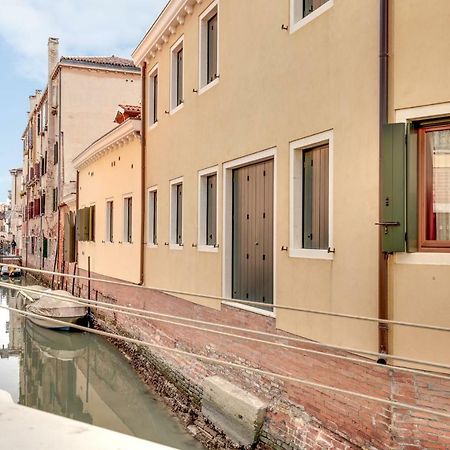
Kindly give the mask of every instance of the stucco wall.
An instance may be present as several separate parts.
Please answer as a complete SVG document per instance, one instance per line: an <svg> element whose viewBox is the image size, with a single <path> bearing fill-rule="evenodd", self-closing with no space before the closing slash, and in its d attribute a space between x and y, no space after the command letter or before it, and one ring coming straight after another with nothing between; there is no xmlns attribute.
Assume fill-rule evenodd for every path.
<svg viewBox="0 0 450 450"><path fill-rule="evenodd" d="M220 62L220 82L202 95L193 92L198 86L198 16L211 2L202 2L148 64L148 69L159 63L159 121L156 127L147 131L147 187L158 185L159 215L158 248L146 248L146 285L157 286L220 295L224 292L222 273L224 269L223 246L223 162L275 147L275 238L274 259L276 304L298 306L377 316L377 229L374 225L378 214L378 30L379 5L377 1L336 0L330 9L293 34L281 29L281 24L289 24L289 1L262 0L256 3L228 0L219 4ZM334 244L336 251L333 261L292 258L280 246L289 245L289 142L328 130L334 130ZM339 319L329 319L278 310L276 323L278 328L316 339L375 350L377 346L377 326ZM191 246L197 243L198 170L218 164L219 205L218 234L218 253L204 253ZM184 248L179 251L171 250L163 244L169 241L169 180L184 176ZM170 47L184 33L184 74L185 102L183 108L173 115L163 114L169 107Z"/></svg>
<svg viewBox="0 0 450 450"><path fill-rule="evenodd" d="M87 271L88 257L91 256L91 271L114 278L138 283L140 279L139 253L141 197L140 193L141 173L139 168L140 154L140 140L136 138L115 148L96 161L80 170L79 181L79 207L83 208L95 204L95 242L78 242L78 258L79 268ZM133 243L124 243L124 196L132 195L133 199L132 210L132 229ZM113 243L106 242L106 200L113 200Z"/></svg>

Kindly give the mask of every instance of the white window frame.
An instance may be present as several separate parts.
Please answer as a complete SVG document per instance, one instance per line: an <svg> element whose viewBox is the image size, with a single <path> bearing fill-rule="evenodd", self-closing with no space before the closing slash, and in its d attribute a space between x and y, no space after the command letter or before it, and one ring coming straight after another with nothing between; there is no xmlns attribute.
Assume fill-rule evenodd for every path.
<svg viewBox="0 0 450 450"><path fill-rule="evenodd" d="M332 260L334 254L328 250L334 250L333 243L333 178L334 156L334 147L333 130L329 130L294 141L290 143L290 203L289 234L289 257L302 258ZM328 144L328 162L329 166L328 171L329 200L328 213L328 249L308 249L302 248L302 221L303 213L302 209L303 191L302 187L303 179L303 152L323 144Z"/></svg>
<svg viewBox="0 0 450 450"><path fill-rule="evenodd" d="M151 195L155 193L158 195L158 189L157 185L152 187L147 190L148 220L148 227L147 246L151 248L158 248L158 242L154 242L153 243L154 225L154 220L155 210L154 197ZM158 201L157 199L156 210L156 219L158 223ZM158 225L157 228L157 240L158 241Z"/></svg>
<svg viewBox="0 0 450 450"><path fill-rule="evenodd" d="M334 4L334 0L329 0L307 16L303 17L302 13L303 5L303 0L290 0L290 34L294 33L333 7ZM298 8L301 11L297 12Z"/></svg>
<svg viewBox="0 0 450 450"><path fill-rule="evenodd" d="M207 91L219 83L220 79L220 23L219 0L214 0L203 12L199 17L199 64L198 95L200 95ZM207 27L209 19L215 15L217 14L217 24L218 29L217 36L217 78L211 82L207 84L207 41L208 31Z"/></svg>
<svg viewBox="0 0 450 450"><path fill-rule="evenodd" d="M148 103L149 129L153 129L157 126L159 121L158 112L158 106L160 98L159 92L160 92L159 66L160 64L155 64L150 71L148 77L149 88L148 93ZM156 106L157 110L157 118L156 122L153 122L154 113L155 113L153 105L154 105L154 95L153 97L154 89L154 79L155 75L158 75L158 85L157 102Z"/></svg>
<svg viewBox="0 0 450 450"><path fill-rule="evenodd" d="M106 226L105 233L105 243L111 244L114 243L114 200L113 198L109 198L107 199L106 200L106 218L105 222ZM111 235L110 233L110 224L111 226L110 217L109 206L110 202L112 205L112 221L113 231Z"/></svg>
<svg viewBox="0 0 450 450"><path fill-rule="evenodd" d="M127 244L129 245L133 244L134 235L133 232L133 211L134 207L133 196L130 192L130 194L127 194L123 195L123 201L122 199L123 209L123 244ZM132 200L132 207L131 228L131 242L128 241L128 210L125 205L125 201L131 198Z"/></svg>
<svg viewBox="0 0 450 450"><path fill-rule="evenodd" d="M218 252L218 241L219 219L218 215L219 209L219 186L218 165L201 170L198 173L198 242L197 247L198 251L207 252ZM206 226L207 202L207 177L214 174L217 176L216 193L216 245L207 245Z"/></svg>
<svg viewBox="0 0 450 450"><path fill-rule="evenodd" d="M169 249L174 250L182 250L184 246L184 241L180 246L177 242L177 191L176 187L181 184L183 187L183 195L182 216L181 220L182 224L182 232L183 242L185 239L184 232L184 228L185 204L184 200L185 196L184 187L184 177L180 177L170 181L170 218L169 223L170 227L169 234Z"/></svg>
<svg viewBox="0 0 450 450"><path fill-rule="evenodd" d="M184 97L179 105L176 104L177 98L177 54L180 49L183 49L183 68L182 75L183 97L185 93L185 85L184 81L185 75L185 68L184 59L185 55L184 48L184 35L182 35L173 45L170 50L170 114L174 114L178 111L183 108L184 104Z"/></svg>

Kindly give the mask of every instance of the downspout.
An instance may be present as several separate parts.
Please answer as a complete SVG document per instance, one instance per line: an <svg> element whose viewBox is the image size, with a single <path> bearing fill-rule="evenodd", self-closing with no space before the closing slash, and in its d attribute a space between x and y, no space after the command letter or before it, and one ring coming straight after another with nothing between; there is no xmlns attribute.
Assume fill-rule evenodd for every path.
<svg viewBox="0 0 450 450"><path fill-rule="evenodd" d="M141 90L142 88L141 97L141 203L140 226L140 279L139 284L143 285L144 283L145 244L145 233L144 229L145 225L145 203L146 195L145 191L146 181L146 125L147 121L146 106L146 78L147 64L144 60L141 71Z"/></svg>
<svg viewBox="0 0 450 450"><path fill-rule="evenodd" d="M383 141L383 127L388 121L388 70L389 56L388 52L389 40L389 0L380 0L380 39L379 86L379 212L380 222L382 221L383 173L382 169L383 165L383 151L382 147ZM382 252L383 227L379 227L379 239L378 243L379 249L378 263L379 269L378 278L378 313L379 319L388 319L388 253ZM384 323L378 323L379 353L389 353L389 333L388 325ZM382 364L386 364L385 358L379 358L378 362Z"/></svg>

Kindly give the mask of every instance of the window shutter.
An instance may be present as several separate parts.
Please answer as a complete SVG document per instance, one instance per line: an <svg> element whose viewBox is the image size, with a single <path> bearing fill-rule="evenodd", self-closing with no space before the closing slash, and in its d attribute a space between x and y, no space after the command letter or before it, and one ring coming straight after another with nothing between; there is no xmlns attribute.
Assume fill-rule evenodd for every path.
<svg viewBox="0 0 450 450"><path fill-rule="evenodd" d="M406 196L406 243L408 252L417 252L418 248L418 140L417 129L412 122L407 125L407 149L406 162L407 166L406 179L406 187L407 191Z"/></svg>
<svg viewBox="0 0 450 450"><path fill-rule="evenodd" d="M48 239L44 237L43 240L43 258L47 258L48 256Z"/></svg>
<svg viewBox="0 0 450 450"><path fill-rule="evenodd" d="M406 166L405 123L399 123L397 124L386 124L383 129L382 144L382 191L383 195L380 200L382 203L382 216L381 225L383 229L382 250L385 252L401 252L405 251L405 220L406 198Z"/></svg>
<svg viewBox="0 0 450 450"><path fill-rule="evenodd" d="M84 241L88 241L89 239L89 213L90 209L88 208L83 208L81 212L81 227L82 225L81 240Z"/></svg>
<svg viewBox="0 0 450 450"><path fill-rule="evenodd" d="M91 241L95 241L95 205L94 205L88 208L88 221L89 225L88 232L88 240Z"/></svg>
<svg viewBox="0 0 450 450"><path fill-rule="evenodd" d="M208 22L207 57L207 84L214 80L217 76L217 56L218 34L217 30L218 26L217 14L210 18Z"/></svg>
<svg viewBox="0 0 450 450"><path fill-rule="evenodd" d="M75 229L73 221L73 213L69 212L70 213L65 214L64 221L64 262L75 262L75 241L74 239Z"/></svg>
<svg viewBox="0 0 450 450"><path fill-rule="evenodd" d="M216 245L216 214L217 210L216 203L217 195L216 197L217 187L217 175L211 175L207 177L207 214L206 241L207 245Z"/></svg>
<svg viewBox="0 0 450 450"><path fill-rule="evenodd" d="M176 186L177 200L176 230L177 234L176 238L176 242L178 245L182 245L182 199L182 184L180 184Z"/></svg>

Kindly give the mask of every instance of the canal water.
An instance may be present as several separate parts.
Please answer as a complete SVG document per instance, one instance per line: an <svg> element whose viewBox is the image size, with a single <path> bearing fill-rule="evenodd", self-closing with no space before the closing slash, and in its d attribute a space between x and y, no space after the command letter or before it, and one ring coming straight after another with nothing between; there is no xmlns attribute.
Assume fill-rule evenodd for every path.
<svg viewBox="0 0 450 450"><path fill-rule="evenodd" d="M15 402L31 407L162 444L182 450L199 449L204 448L183 430L175 418L152 394L144 383L140 380L121 353L102 337L82 332L63 332L48 330L37 326L21 316L0 308L0 389L9 392ZM11 289L0 287L0 304L16 308L23 309L21 296Z"/></svg>

